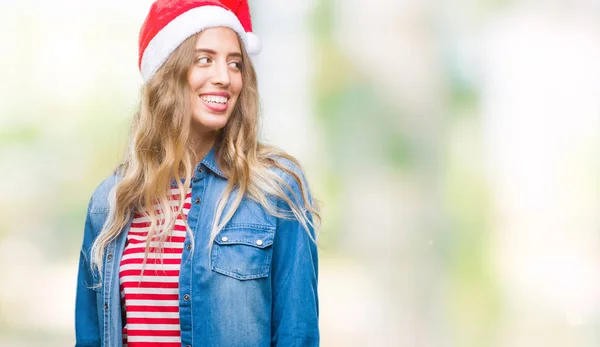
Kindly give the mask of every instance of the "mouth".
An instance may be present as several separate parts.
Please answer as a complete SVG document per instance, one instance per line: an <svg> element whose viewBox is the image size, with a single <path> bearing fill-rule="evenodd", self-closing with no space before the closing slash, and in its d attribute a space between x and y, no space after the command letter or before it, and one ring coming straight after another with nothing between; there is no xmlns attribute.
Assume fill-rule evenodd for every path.
<svg viewBox="0 0 600 347"><path fill-rule="evenodd" d="M205 107L214 112L219 112L219 113L227 111L229 97L225 95L203 94L199 96L203 103Z"/></svg>

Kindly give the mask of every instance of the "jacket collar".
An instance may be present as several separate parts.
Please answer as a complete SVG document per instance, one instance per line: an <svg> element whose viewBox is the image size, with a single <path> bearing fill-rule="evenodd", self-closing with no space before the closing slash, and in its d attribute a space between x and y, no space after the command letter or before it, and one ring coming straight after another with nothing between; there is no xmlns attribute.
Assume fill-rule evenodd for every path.
<svg viewBox="0 0 600 347"><path fill-rule="evenodd" d="M203 159L200 164L203 165L219 176L225 179L228 179L220 169L217 163L216 156L215 151L216 153L216 149L214 145Z"/></svg>

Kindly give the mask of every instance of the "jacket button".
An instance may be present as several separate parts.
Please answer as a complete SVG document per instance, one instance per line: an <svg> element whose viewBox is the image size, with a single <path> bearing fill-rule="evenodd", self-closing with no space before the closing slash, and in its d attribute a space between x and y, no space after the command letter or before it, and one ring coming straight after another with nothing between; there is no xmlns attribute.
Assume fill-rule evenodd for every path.
<svg viewBox="0 0 600 347"><path fill-rule="evenodd" d="M186 246L186 249L189 250L191 249L191 245L189 242Z"/></svg>
<svg viewBox="0 0 600 347"><path fill-rule="evenodd" d="M200 198L196 198L195 201L196 204L199 204L200 202Z"/></svg>
<svg viewBox="0 0 600 347"><path fill-rule="evenodd" d="M197 173L202 173L203 172L203 168L202 167L198 167L197 171L199 172Z"/></svg>
<svg viewBox="0 0 600 347"><path fill-rule="evenodd" d="M263 244L263 241L261 240L257 240L256 243L259 247L260 246Z"/></svg>
<svg viewBox="0 0 600 347"><path fill-rule="evenodd" d="M227 236L223 236L221 239L222 242L227 242L228 241L228 237Z"/></svg>
<svg viewBox="0 0 600 347"><path fill-rule="evenodd" d="M108 260L112 260L113 258L113 254L108 254L107 257Z"/></svg>
<svg viewBox="0 0 600 347"><path fill-rule="evenodd" d="M186 294L183 296L183 300L185 301L189 301L190 297L188 294Z"/></svg>
<svg viewBox="0 0 600 347"><path fill-rule="evenodd" d="M108 307L108 303L105 303L104 305L104 309L107 310L109 306Z"/></svg>

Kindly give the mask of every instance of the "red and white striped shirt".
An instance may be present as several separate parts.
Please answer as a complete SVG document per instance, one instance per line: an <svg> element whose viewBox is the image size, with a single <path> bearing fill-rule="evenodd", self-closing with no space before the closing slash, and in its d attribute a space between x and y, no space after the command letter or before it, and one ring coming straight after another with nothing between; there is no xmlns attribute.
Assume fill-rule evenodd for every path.
<svg viewBox="0 0 600 347"><path fill-rule="evenodd" d="M140 276L145 252L146 241L150 222L148 218L136 212L127 236L126 244L120 266L120 285L122 304L124 309L125 323L123 330L123 346L132 347L170 347L181 346L179 311L179 299L178 290L179 274L183 247L186 237L186 226L180 215L177 219L172 234L165 240L162 252L162 264L159 253L152 247L158 246L158 242L152 242L142 276ZM179 189L175 188L171 190L172 207L176 212L178 208ZM186 220L191 204L191 191L186 196L183 210ZM161 220L160 214L157 220Z"/></svg>

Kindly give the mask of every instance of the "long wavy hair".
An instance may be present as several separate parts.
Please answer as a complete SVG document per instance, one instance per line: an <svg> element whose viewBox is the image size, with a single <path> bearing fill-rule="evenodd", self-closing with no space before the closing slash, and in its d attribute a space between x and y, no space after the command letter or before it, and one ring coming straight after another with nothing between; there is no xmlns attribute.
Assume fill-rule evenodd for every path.
<svg viewBox="0 0 600 347"><path fill-rule="evenodd" d="M191 129L192 113L189 94L188 73L193 63L197 33L184 41L170 56L165 63L149 81L141 88L139 109L133 118L128 148L123 162L117 167L116 172L120 179L114 188L109 199L110 208L107 221L92 245L91 254L91 265L101 276L103 259L107 245L123 231L135 212L140 213L150 220L144 262L146 262L152 242L158 240L160 250L171 232L179 214L183 214L183 206L189 189L194 168ZM232 217L244 196L260 203L267 212L279 218L297 219L313 239L309 227L317 230L321 217L316 199L309 196L309 187L300 175L301 165L295 158L276 147L259 143L257 139L259 120L259 102L256 73L244 46L240 44L243 61L241 70L243 85L240 95L230 118L225 126L218 133L215 143L215 155L219 166L228 179L228 185L216 208L216 215L206 248L210 251L212 243L221 229ZM287 198L291 188L272 168L277 168L291 177L300 188L301 200ZM289 210L278 210L270 201L269 196L279 197L289 206ZM170 193L173 179L179 189L179 196L175 200ZM297 166L296 171L281 163L280 158L287 159ZM224 211L226 203L235 191L230 209ZM193 245L193 238L188 226L188 235Z"/></svg>

